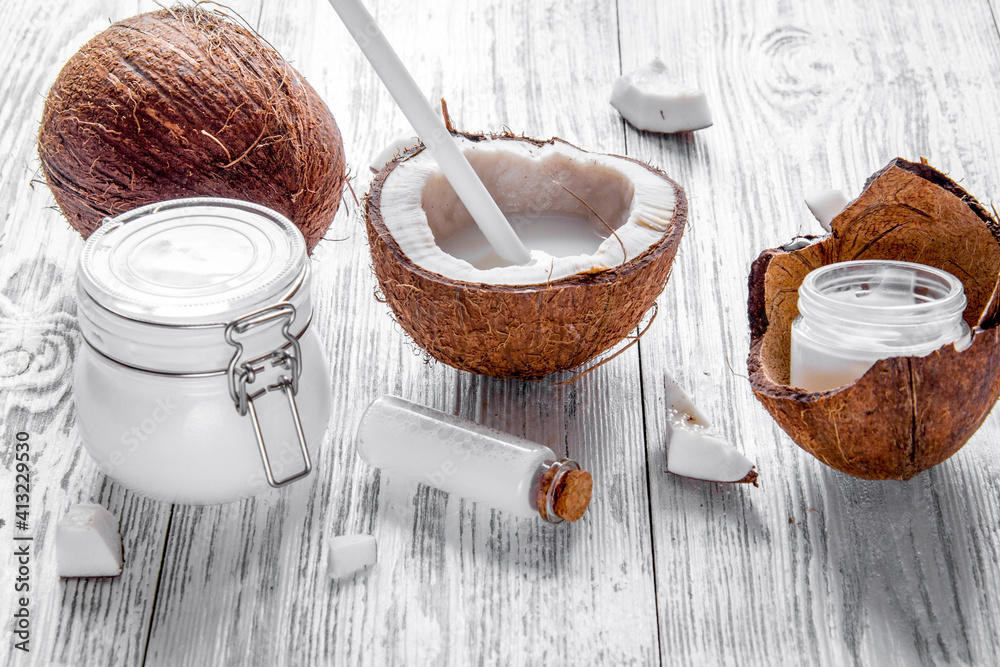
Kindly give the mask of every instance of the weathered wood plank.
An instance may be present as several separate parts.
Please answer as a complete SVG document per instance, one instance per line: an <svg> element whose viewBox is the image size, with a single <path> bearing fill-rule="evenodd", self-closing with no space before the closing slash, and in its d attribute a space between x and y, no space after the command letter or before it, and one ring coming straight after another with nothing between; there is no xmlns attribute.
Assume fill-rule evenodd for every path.
<svg viewBox="0 0 1000 667"><path fill-rule="evenodd" d="M706 89L715 113L715 126L691 136L662 137L626 129L629 153L659 165L684 183L692 200L692 222L661 305L664 323L641 342L650 471L664 468L664 371L674 373L727 436L759 463L763 488L721 488L650 473L662 659L665 663L760 664L994 664L1000 651L1000 593L997 482L1000 458L994 447L1000 426L995 414L964 450L951 461L907 483L868 483L830 471L792 444L755 401L744 376L748 339L745 309L748 266L762 249L775 246L802 232L821 233L801 199L809 189L832 186L856 196L866 176L897 155L927 158L987 200L1000 186L994 168L1000 149L1000 123L994 110L1000 97L1000 41L985 2L866 4L849 0L805 5L721 1L664 5L625 0L619 3L623 67L631 69L659 52L678 79Z"/></svg>
<svg viewBox="0 0 1000 667"><path fill-rule="evenodd" d="M30 599L31 638L27 654L14 648L7 625L2 663L16 665L88 664L99 665L140 664L143 657L169 510L108 483L81 447L71 393L73 363L81 342L76 324L73 291L75 264L82 242L57 211L44 183L31 184L37 168L35 139L45 94L65 60L83 43L115 19L133 12L133 2L74 3L49 1L25 6L5 2L0 9L3 37L0 41L0 61L8 64L0 84L0 149L7 158L0 165L0 196L5 214L0 229L0 439L3 453L0 535L4 543L4 577L16 572L11 538L31 534L30 590L17 593L11 580L0 587L0 608L11 615L20 596ZM55 525L71 503L100 502L120 520L127 565L121 577L111 580L59 580L56 574ZM14 438L20 430L29 434L32 472L29 529L21 532L14 523Z"/></svg>
<svg viewBox="0 0 1000 667"><path fill-rule="evenodd" d="M993 23L997 31L998 35L1000 35L1000 3L996 0L987 0L988 5Z"/></svg>
<svg viewBox="0 0 1000 667"><path fill-rule="evenodd" d="M76 260L83 242L59 214L44 183L31 181L38 176L35 139L45 95L63 63L87 40L115 20L156 7L152 4L108 0L100 3L47 2L25 7L6 2L0 10L0 20L5 29L0 45L0 61L10 64L0 86L0 148L9 158L0 165L0 195L5 215L0 232L0 432L3 444L2 486L9 493L1 500L0 532L9 546L12 534L34 536L29 597L32 622L30 652L24 654L5 641L5 664L135 665L143 662L171 507L144 499L107 480L81 448L72 398L73 363L81 342L75 319L74 285ZM126 561L122 576L107 580L59 580L56 574L55 525L71 503L100 502L119 519ZM28 533L13 530L13 439L18 431L29 433L32 446L31 520ZM0 588L0 608L13 613L17 596L11 583ZM15 572L13 550L5 548L4 573Z"/></svg>
<svg viewBox="0 0 1000 667"><path fill-rule="evenodd" d="M13 487L12 434L28 431L34 447L32 653L7 648L4 664L139 664L147 651L150 664L228 664L549 662L620 663L665 663L984 664L1000 663L1000 545L999 424L995 415L956 458L906 484L861 482L828 470L795 447L755 402L744 378L746 272L758 250L818 229L801 201L804 190L833 184L855 194L866 176L895 155L926 157L987 201L1000 183L991 169L1000 149L997 2L965 0L947 7L896 3L891 8L845 0L806 7L728 1L661 4L621 0L618 8L555 2L498 7L387 2L373 4L391 39L432 97L447 96L457 121L469 128L560 135L587 148L629 153L662 167L687 187L694 214L656 323L640 346L570 387L485 380L422 361L374 298L363 233L348 203L316 254L318 326L335 364L334 420L313 479L282 492L218 508L175 508L140 499L106 480L80 448L70 390L72 363L79 345L71 287L80 242L55 210L45 187L29 188L42 97L65 58L109 21L156 7L152 1L51 2L39 6L0 5L0 61L12 64L0 84L0 201L0 428L3 489ZM369 399L388 391L534 439L581 459L600 485L585 522L557 528L515 520L373 472L353 454L353 428ZM369 157L407 125L326 4L245 1L235 7L307 75L340 120L350 163L363 176ZM722 489L664 476L663 372L676 374L725 433L759 461L762 489ZM622 129L605 96L619 68L617 24L624 66L629 69L659 51L683 79L707 89L716 112L716 126L694 136L665 138ZM101 501L121 520L128 566L118 580L60 583L55 577L54 524L71 502ZM370 573L337 583L325 578L324 535L368 531L379 537L381 561ZM13 535L11 498L6 497L0 535ZM0 587L0 609L14 609L14 592ZM646 424L638 403L640 359Z"/></svg>
<svg viewBox="0 0 1000 667"><path fill-rule="evenodd" d="M372 294L374 289L363 231L350 201L315 254L317 323L334 364L334 419L313 478L286 491L219 508L176 508L149 648L149 664L441 664L568 662L651 663L658 652L653 592L637 354L631 351L569 388L543 383L496 382L423 361ZM546 2L487 7L448 2L427 4L392 1L369 4L394 45L433 99L446 95L457 122L474 129L510 128L538 135L561 134L590 148L623 150L619 125L592 121L591 110L605 103L604 81L618 71L614 9L601 3ZM557 451L576 456L595 474L599 488L589 516L576 526L549 527L538 521L520 521L375 472L356 458L353 439L356 424L369 401L388 391L552 445ZM338 118L359 195L370 158L408 125L332 11L322 3L265 3L260 29L312 82ZM368 573L337 583L326 578L325 534L371 531L379 540L380 563Z"/></svg>

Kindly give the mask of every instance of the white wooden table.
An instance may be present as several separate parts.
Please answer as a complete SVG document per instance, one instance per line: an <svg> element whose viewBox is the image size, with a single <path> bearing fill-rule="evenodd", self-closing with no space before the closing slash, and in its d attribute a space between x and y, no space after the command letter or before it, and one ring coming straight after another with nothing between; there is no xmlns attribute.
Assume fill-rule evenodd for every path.
<svg viewBox="0 0 1000 667"><path fill-rule="evenodd" d="M70 373L80 346L72 287L81 238L66 225L38 174L35 141L44 95L66 58L110 21L156 8L152 0L0 2L0 413L0 544L3 665L595 664L988 665L1000 663L1000 419L995 413L958 456L906 483L861 481L830 470L797 448L755 401L744 375L747 350L746 281L750 263L761 250L818 228L802 201L806 190L833 185L855 196L867 176L894 157L927 158L985 201L1000 191L1000 41L997 0L815 0L799 3L740 0L369 0L369 6L429 97L446 96L457 124L468 129L509 129L540 137L557 135L588 149L626 154L659 166L685 186L692 205L689 226L652 328L635 347L571 385L492 380L426 362L376 299L362 224L349 196L315 256L317 325L333 363L335 416L311 477L280 492L217 507L172 506L147 500L107 480L80 447ZM352 437L364 406L382 393L395 393L546 444L581 461L596 477L595 499L583 522L555 527L515 518L377 473L357 458ZM323 0L242 0L230 3L308 77L338 118L358 193L366 188L368 159L408 125L328 5ZM702 484L665 475L664 375L671 371L731 440L758 463L762 488ZM705 89L715 110L715 127L693 135L661 136L634 131L607 103L612 80L658 53L678 79ZM55 574L54 523L77 502L100 502L120 519L126 557L124 573L114 580L59 580ZM17 432L29 433L31 449L30 653L15 650L14 443ZM326 576L325 534L369 532L378 538L380 562L366 574L336 582Z"/></svg>

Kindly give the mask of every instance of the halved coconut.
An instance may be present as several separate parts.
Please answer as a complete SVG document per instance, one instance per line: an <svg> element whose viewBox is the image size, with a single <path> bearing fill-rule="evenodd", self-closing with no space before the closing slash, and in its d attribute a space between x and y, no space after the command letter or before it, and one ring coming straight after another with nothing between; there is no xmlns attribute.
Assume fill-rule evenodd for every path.
<svg viewBox="0 0 1000 667"><path fill-rule="evenodd" d="M869 179L862 194L832 221L832 234L818 242L790 252L780 248L764 251L753 265L749 279L749 312L751 347L748 362L751 385L758 399L799 446L830 466L854 476L871 479L908 479L956 453L980 426L1000 395L1000 340L997 326L1000 301L1000 228L977 201L950 178L928 166L897 159ZM798 314L798 287L810 270L831 263L862 259L889 259L916 262L946 270L962 280L968 302L963 317L973 330L972 345L960 352L950 344L925 357L899 357L878 361L863 377L846 387L814 394L789 386L790 326Z"/></svg>
<svg viewBox="0 0 1000 667"><path fill-rule="evenodd" d="M558 139L543 141L509 135L456 135L461 147L490 192L532 253L530 265L509 266L495 256L429 153L420 146L391 161L376 175L365 203L365 215L374 268L381 290L402 328L433 357L456 368L487 375L530 379L581 365L618 342L633 330L664 288L686 222L687 202L683 189L659 170L626 157L589 153Z"/></svg>

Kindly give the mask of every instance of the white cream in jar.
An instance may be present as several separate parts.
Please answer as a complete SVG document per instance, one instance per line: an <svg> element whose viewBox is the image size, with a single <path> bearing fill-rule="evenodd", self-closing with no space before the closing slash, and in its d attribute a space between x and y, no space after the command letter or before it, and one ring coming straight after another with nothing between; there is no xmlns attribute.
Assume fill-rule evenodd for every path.
<svg viewBox="0 0 1000 667"><path fill-rule="evenodd" d="M75 388L77 419L84 446L109 477L142 494L168 502L203 504L231 501L303 478L311 470L311 452L320 444L329 419L331 394L328 365L312 324L311 276L304 238L290 221L270 209L235 200L205 198L176 200L143 207L106 222L88 238L80 258L77 283L78 313L83 342L76 364Z"/></svg>
<svg viewBox="0 0 1000 667"><path fill-rule="evenodd" d="M903 356L925 356L948 344L954 344L960 349L971 341L971 331L962 318L966 303L962 282L948 272L925 265L891 260L860 260L827 265L809 272L798 291L799 317L792 323L791 338L790 385L810 391L825 391L848 385L860 378L880 359Z"/></svg>

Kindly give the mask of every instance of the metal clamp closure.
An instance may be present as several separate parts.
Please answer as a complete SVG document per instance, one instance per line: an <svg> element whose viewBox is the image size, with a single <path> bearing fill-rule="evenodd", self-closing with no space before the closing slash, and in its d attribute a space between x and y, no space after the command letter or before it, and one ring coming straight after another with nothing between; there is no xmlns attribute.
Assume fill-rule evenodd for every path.
<svg viewBox="0 0 1000 667"><path fill-rule="evenodd" d="M281 302L248 314L232 321L225 328L225 341L237 349L226 370L230 395L240 416L250 414L259 451L269 485L277 488L307 476L311 470L311 463L295 399L298 389L301 370L301 348L298 338L291 334L290 327L297 311L291 303ZM304 465L301 470L281 480L275 480L267 453L254 401L272 391L280 391L285 394L289 404ZM235 338L237 334L241 335L254 328L283 318L281 333L288 343L274 350L271 354L254 364L240 361L244 348L242 343ZM268 366L284 369L288 373L281 373L277 382L265 385L251 394L250 387Z"/></svg>

